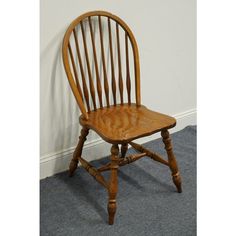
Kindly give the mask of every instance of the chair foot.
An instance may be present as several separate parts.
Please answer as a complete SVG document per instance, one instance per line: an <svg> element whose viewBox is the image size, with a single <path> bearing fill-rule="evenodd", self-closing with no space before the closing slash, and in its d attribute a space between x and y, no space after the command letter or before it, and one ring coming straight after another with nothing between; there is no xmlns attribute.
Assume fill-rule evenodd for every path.
<svg viewBox="0 0 236 236"><path fill-rule="evenodd" d="M69 168L69 176L72 177L74 173L77 168L78 164L78 157L80 157L82 153L82 149L85 141L86 141L86 137L88 134L89 130L85 128L82 128L80 137L79 138L79 142L73 154L73 157L70 163Z"/></svg>
<svg viewBox="0 0 236 236"><path fill-rule="evenodd" d="M77 168L78 164L78 158L76 159L72 159L69 166L69 177L72 177L74 173Z"/></svg>
<svg viewBox="0 0 236 236"><path fill-rule="evenodd" d="M182 191L181 181L181 177L179 172L177 162L173 152L172 144L171 143L171 139L168 130L163 130L162 129L161 134L165 148L167 152L169 165L170 169L172 173L172 178L174 183L176 187L178 192L181 193Z"/></svg>
<svg viewBox="0 0 236 236"><path fill-rule="evenodd" d="M179 172L178 172L174 175L172 175L173 181L177 189L178 193L181 193L182 191L181 178Z"/></svg>
<svg viewBox="0 0 236 236"><path fill-rule="evenodd" d="M108 207L109 220L108 221L109 225L113 225L114 223L114 219L116 211L116 200L109 200Z"/></svg>
<svg viewBox="0 0 236 236"><path fill-rule="evenodd" d="M117 206L116 205L116 197L118 189L118 178L117 174L119 165L118 166L119 160L118 156L119 154L119 149L118 145L112 145L111 152L111 164L110 169L111 167L111 172L109 184L108 193L109 196L108 207L109 220L108 221L109 225L111 225L114 223L114 219L116 211Z"/></svg>

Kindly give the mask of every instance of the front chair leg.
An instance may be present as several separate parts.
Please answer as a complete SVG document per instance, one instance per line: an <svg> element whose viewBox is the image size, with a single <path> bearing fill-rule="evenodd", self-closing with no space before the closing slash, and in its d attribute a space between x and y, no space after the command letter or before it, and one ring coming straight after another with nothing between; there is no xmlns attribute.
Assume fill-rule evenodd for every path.
<svg viewBox="0 0 236 236"><path fill-rule="evenodd" d="M69 175L70 177L73 176L74 173L77 168L78 164L78 157L80 157L82 153L82 149L85 141L86 141L86 137L88 134L89 130L85 128L82 128L80 138L79 136L79 141L77 146L73 154L73 157L70 163L69 168Z"/></svg>
<svg viewBox="0 0 236 236"><path fill-rule="evenodd" d="M177 190L180 194L182 192L181 181L180 173L179 172L177 162L172 149L171 139L169 134L168 130L162 130L161 133L162 138L165 145L165 148L167 152L169 165L170 169L172 173L173 181L177 188Z"/></svg>
<svg viewBox="0 0 236 236"><path fill-rule="evenodd" d="M109 219L109 223L111 226L114 222L114 218L116 211L116 197L118 189L118 178L117 174L119 165L118 166L119 160L118 156L119 154L119 148L117 144L113 144L111 150L111 163L110 167L111 171L108 190L109 197L108 206Z"/></svg>

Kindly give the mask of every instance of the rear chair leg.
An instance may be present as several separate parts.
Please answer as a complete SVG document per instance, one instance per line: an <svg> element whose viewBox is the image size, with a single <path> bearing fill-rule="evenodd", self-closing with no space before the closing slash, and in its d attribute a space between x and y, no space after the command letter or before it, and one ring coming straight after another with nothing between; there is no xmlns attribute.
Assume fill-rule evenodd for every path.
<svg viewBox="0 0 236 236"><path fill-rule="evenodd" d="M119 152L119 148L117 144L113 144L111 150L111 163L110 167L111 171L109 183L108 192L109 197L108 206L109 219L109 223L111 226L114 222L114 218L116 211L116 197L118 189L118 178L117 174L119 165L118 166L119 160L119 156L118 158Z"/></svg>
<svg viewBox="0 0 236 236"><path fill-rule="evenodd" d="M88 134L89 130L85 128L82 128L80 138L79 136L79 141L77 146L73 154L73 157L70 163L69 168L69 175L70 177L73 176L74 173L77 168L78 164L78 157L80 157L82 153L82 149L85 141L86 141L86 137Z"/></svg>
<svg viewBox="0 0 236 236"><path fill-rule="evenodd" d="M122 144L121 149L121 157L124 158L128 149L128 143L124 144Z"/></svg>
<svg viewBox="0 0 236 236"><path fill-rule="evenodd" d="M165 143L165 148L167 152L169 165L170 169L172 173L172 175L173 181L176 186L178 192L181 193L182 191L181 183L181 179L177 164L177 162L172 149L171 139L169 134L168 130L162 130L161 133L162 138L164 145Z"/></svg>

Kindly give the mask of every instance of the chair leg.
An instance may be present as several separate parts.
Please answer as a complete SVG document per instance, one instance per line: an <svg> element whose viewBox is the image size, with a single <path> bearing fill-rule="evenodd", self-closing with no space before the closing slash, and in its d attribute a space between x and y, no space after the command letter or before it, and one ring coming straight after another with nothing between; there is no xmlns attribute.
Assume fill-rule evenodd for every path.
<svg viewBox="0 0 236 236"><path fill-rule="evenodd" d="M179 172L177 162L172 149L171 139L169 134L168 130L163 130L162 129L161 134L163 141L164 145L165 143L165 148L167 152L169 165L170 169L172 173L172 175L173 181L176 186L178 192L180 193L182 192L181 181L180 173Z"/></svg>
<svg viewBox="0 0 236 236"><path fill-rule="evenodd" d="M82 128L80 138L79 136L79 141L77 146L73 154L73 157L70 163L69 168L69 175L70 177L73 176L74 173L77 168L78 164L78 157L80 157L81 156L84 143L86 141L86 137L88 134L89 130L85 128Z"/></svg>
<svg viewBox="0 0 236 236"><path fill-rule="evenodd" d="M110 164L111 172L110 177L108 190L109 198L108 205L109 223L111 226L114 222L114 218L116 211L116 197L118 189L118 178L117 174L119 165L118 166L119 160L118 156L119 154L119 149L118 145L114 144L111 149L111 166Z"/></svg>
<svg viewBox="0 0 236 236"><path fill-rule="evenodd" d="M121 147L121 157L124 158L128 149L128 143L124 144L122 144Z"/></svg>

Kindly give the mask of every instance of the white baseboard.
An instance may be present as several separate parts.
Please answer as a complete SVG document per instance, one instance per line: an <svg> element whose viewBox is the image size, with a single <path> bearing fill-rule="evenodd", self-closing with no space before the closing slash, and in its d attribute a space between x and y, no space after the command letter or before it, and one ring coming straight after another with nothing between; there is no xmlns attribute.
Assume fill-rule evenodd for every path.
<svg viewBox="0 0 236 236"><path fill-rule="evenodd" d="M42 156L41 155L40 162L40 179L48 177L60 172L67 170L70 161L75 147L70 147L70 148L54 153ZM83 156L85 156L88 161L94 160L109 155L110 151L110 145L101 139L97 139L86 143L83 150ZM196 116L197 112L196 109L192 109L175 115L174 116L177 120L177 124L175 128L171 129L170 132L173 133L178 131L184 128L189 125L196 125ZM160 133L153 135L147 137L141 138L136 141L138 143L144 143L160 137Z"/></svg>

